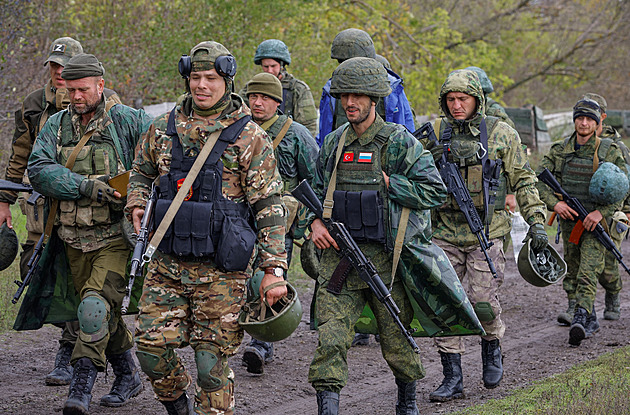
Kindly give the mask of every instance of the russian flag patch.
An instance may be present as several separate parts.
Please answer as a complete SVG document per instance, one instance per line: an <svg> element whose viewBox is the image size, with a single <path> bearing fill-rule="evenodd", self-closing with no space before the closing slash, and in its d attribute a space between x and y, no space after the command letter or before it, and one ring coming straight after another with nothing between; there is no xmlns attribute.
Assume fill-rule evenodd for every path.
<svg viewBox="0 0 630 415"><path fill-rule="evenodd" d="M352 162L354 159L354 152L348 151L350 152L344 152L343 157L343 162Z"/></svg>
<svg viewBox="0 0 630 415"><path fill-rule="evenodd" d="M373 153L371 152L360 152L357 161L360 163L372 163L372 159Z"/></svg>

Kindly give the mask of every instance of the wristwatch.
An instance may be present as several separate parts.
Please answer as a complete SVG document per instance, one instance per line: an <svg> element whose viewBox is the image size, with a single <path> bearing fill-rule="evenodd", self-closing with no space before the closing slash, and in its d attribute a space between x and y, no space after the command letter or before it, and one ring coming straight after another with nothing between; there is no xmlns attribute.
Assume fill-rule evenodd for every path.
<svg viewBox="0 0 630 415"><path fill-rule="evenodd" d="M270 268L266 268L265 273L273 274L275 277L280 278L284 278L284 271L282 268L278 267L268 267Z"/></svg>

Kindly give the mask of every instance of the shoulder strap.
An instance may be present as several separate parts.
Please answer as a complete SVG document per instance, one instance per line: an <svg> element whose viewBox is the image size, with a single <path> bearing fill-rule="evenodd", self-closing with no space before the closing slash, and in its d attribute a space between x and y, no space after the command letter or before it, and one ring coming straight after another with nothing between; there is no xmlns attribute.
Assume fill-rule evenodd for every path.
<svg viewBox="0 0 630 415"><path fill-rule="evenodd" d="M273 142L273 146L274 150L278 147L280 143L286 134L293 121L291 117L287 117L287 118L281 129L276 137Z"/></svg>
<svg viewBox="0 0 630 415"><path fill-rule="evenodd" d="M325 199L323 205L323 212L322 217L325 219L329 219L332 217L333 205L334 207L333 195L336 188L336 182L337 166L342 155L345 144L345 140L348 130L351 127L348 125L344 130L338 142L333 171L331 175Z"/></svg>

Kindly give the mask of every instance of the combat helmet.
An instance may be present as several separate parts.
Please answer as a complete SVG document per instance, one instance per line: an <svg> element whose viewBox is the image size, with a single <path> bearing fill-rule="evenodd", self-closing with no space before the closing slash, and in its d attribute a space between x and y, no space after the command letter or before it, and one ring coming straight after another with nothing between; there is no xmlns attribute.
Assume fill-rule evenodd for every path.
<svg viewBox="0 0 630 415"><path fill-rule="evenodd" d="M362 30L350 28L342 31L337 34L332 43L331 50L331 59L336 59L341 62L354 57L366 57L376 59L376 54L374 44L372 39L368 33Z"/></svg>
<svg viewBox="0 0 630 415"><path fill-rule="evenodd" d="M565 262L555 249L550 245L539 252L535 252L531 247L531 239L528 239L519 252L517 264L520 275L529 283L537 287L544 287L558 282L566 275L567 266Z"/></svg>
<svg viewBox="0 0 630 415"><path fill-rule="evenodd" d="M333 72L331 80L330 93L333 97L338 98L344 93L351 93L369 95L367 96L381 98L386 97L391 93L391 89L387 71L383 65L375 59L364 57L356 57L347 60L340 64Z"/></svg>
<svg viewBox="0 0 630 415"><path fill-rule="evenodd" d="M239 325L253 338L266 342L273 342L282 340L290 336L298 326L302 317L302 307L296 291L290 283L283 281L276 284L286 284L287 290L287 295L276 302L273 306L269 306L266 299L260 300L259 288L265 273L261 271L257 271L248 283L248 296L246 304L242 308L238 320ZM275 284L271 284L266 290L273 288Z"/></svg>
<svg viewBox="0 0 630 415"><path fill-rule="evenodd" d="M0 271L1 271L9 267L13 262L17 255L19 242L15 231L7 226L7 224L5 221L0 228Z"/></svg>
<svg viewBox="0 0 630 415"><path fill-rule="evenodd" d="M279 61L285 65L291 65L291 57L287 46L283 41L276 39L269 39L260 43L257 48L255 53L254 60L255 65L261 65L263 59L271 58Z"/></svg>
<svg viewBox="0 0 630 415"><path fill-rule="evenodd" d="M484 70L478 67L474 66L470 66L464 69L471 70L476 72L482 87L484 94L487 95L493 92L494 90L492 83Z"/></svg>
<svg viewBox="0 0 630 415"><path fill-rule="evenodd" d="M630 185L627 174L616 165L610 162L603 162L592 176L589 186L589 194L591 198L595 203L607 205L616 203L624 199L628 193Z"/></svg>

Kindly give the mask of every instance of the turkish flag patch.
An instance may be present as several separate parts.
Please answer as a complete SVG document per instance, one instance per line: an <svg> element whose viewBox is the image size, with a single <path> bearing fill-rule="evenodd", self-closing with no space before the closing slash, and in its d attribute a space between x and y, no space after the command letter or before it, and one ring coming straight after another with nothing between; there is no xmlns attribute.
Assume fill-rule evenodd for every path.
<svg viewBox="0 0 630 415"><path fill-rule="evenodd" d="M354 152L344 152L343 157L343 162L353 162L354 158Z"/></svg>
<svg viewBox="0 0 630 415"><path fill-rule="evenodd" d="M360 163L372 163L373 153L371 152L360 152L357 161Z"/></svg>

